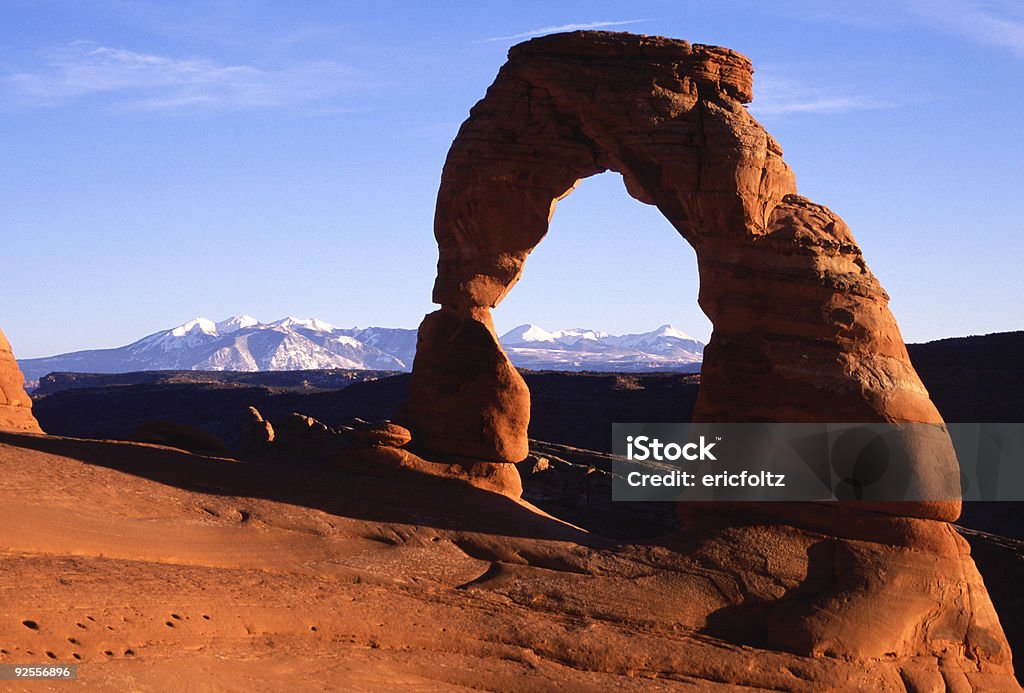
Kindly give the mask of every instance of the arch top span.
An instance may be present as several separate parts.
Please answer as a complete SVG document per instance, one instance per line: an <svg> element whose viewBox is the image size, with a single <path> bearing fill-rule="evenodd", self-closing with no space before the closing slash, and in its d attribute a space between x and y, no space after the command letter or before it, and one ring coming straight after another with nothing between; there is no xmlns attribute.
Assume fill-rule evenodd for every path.
<svg viewBox="0 0 1024 693"><path fill-rule="evenodd" d="M697 245L702 237L761 232L770 211L787 194L796 193L793 176L781 158L781 150L741 105L751 99L752 68L748 59L732 51L673 39L604 32L576 32L542 37L514 46L486 97L475 106L449 151L442 177L434 226L441 256L433 300L442 305L496 306L518 277L526 257L545 235L553 204L581 179L610 169L621 174L631 197L658 207L691 244Z"/></svg>
<svg viewBox="0 0 1024 693"><path fill-rule="evenodd" d="M727 93L742 103L748 103L753 100L752 85L754 68L746 56L727 48L703 44L694 44L686 40L660 36L641 35L618 32L577 31L569 33L552 34L534 38L511 47L508 53L510 63L519 58L536 59L562 59L587 61L626 60L679 66L679 71L710 87Z"/></svg>
<svg viewBox="0 0 1024 693"><path fill-rule="evenodd" d="M621 173L630 196L658 208L696 252L700 278L699 304L714 326L705 354L695 419L705 421L941 421L910 361L884 291L870 271L846 224L828 209L799 196L792 171L783 161L781 148L743 106L753 98L750 60L730 50L672 39L606 32L575 32L541 37L515 46L483 99L474 106L451 147L443 169L434 224L440 259L432 297L442 307L422 323L410 389L408 415L422 446L441 455L512 462L526 456L529 392L499 345L490 314L519 279L527 256L545 236L555 204L585 178L609 169ZM920 511L944 517L957 512L953 506Z"/></svg>

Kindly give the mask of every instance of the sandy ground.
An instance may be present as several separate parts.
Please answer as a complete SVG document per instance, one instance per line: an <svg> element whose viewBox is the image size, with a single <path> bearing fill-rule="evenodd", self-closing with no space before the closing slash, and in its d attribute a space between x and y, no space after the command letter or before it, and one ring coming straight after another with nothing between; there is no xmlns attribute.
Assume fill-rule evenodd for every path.
<svg viewBox="0 0 1024 693"><path fill-rule="evenodd" d="M903 690L896 668L883 662L866 667L799 657L713 637L693 624L728 599L718 569L668 546L615 544L558 521L524 503L448 481L414 476L376 477L202 457L155 446L0 433L0 663L77 663L81 674L76 684L34 682L24 690L298 690L636 690L723 689L818 690L821 679L870 690ZM730 548L772 562L767 536L756 546Z"/></svg>

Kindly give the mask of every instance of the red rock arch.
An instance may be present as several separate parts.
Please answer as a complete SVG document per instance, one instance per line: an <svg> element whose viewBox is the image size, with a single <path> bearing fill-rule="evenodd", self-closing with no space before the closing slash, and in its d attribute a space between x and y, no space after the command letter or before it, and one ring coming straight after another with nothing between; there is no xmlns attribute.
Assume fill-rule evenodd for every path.
<svg viewBox="0 0 1024 693"><path fill-rule="evenodd" d="M602 32L577 32L539 38L513 47L498 76L459 131L444 165L434 221L440 261L432 299L442 307L422 321L407 413L422 448L444 455L514 463L527 454L529 391L498 343L490 312L517 282L529 253L543 239L556 204L584 178L606 170L621 172L630 196L658 207L697 253L700 281L699 304L713 323L713 336L705 350L696 421L893 421L942 422L912 366L885 293L867 265L846 224L831 211L800 196L778 144L742 105L752 99L752 67L746 58L730 50L671 39ZM956 517L956 502L921 510L927 517Z"/></svg>

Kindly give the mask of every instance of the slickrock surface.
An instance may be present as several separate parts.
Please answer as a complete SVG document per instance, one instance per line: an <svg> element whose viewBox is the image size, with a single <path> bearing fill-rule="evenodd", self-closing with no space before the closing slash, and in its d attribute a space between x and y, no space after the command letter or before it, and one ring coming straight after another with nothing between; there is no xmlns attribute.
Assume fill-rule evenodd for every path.
<svg viewBox="0 0 1024 693"><path fill-rule="evenodd" d="M17 364L10 345L2 331L0 331L0 430L42 433L39 425L32 413L32 403L23 386L24 378Z"/></svg>
<svg viewBox="0 0 1024 693"><path fill-rule="evenodd" d="M652 544L614 543L578 530L511 498L419 474L389 478L210 458L150 445L0 433L0 623L0 663L78 663L84 690L482 690L519 691L746 690L1016 690L1005 665L990 658L1006 650L997 632L971 619L987 602L974 574L948 576L941 559L962 552L962 544L945 524L911 520L904 530L916 547L842 540L810 530L753 520L680 534ZM808 655L789 623L807 612L834 639ZM896 575L898 586L874 601L883 569ZM906 603L921 615L913 624L892 616ZM862 599L873 599L871 616L855 607ZM848 573L845 567L859 560L865 571Z"/></svg>

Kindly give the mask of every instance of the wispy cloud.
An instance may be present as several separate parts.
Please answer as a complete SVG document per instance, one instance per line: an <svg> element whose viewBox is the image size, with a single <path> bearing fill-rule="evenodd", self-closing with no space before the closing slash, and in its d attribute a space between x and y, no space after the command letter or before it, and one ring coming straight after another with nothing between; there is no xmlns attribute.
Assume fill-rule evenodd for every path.
<svg viewBox="0 0 1024 693"><path fill-rule="evenodd" d="M1009 49L1019 57L1024 58L1024 6L1017 0L911 0L907 0L909 6L916 16L922 20L946 31L981 44L996 48Z"/></svg>
<svg viewBox="0 0 1024 693"><path fill-rule="evenodd" d="M652 21L650 18L636 19L612 21L604 21L584 23L572 23L554 26L543 27L512 35L487 38L482 42L490 42L523 39L551 33L603 28L635 24Z"/></svg>
<svg viewBox="0 0 1024 693"><path fill-rule="evenodd" d="M905 31L926 28L994 49L1009 50L1024 59L1024 4L1017 0L834 0L828 3L809 3L804 0L780 0L771 6L771 12L799 19L827 23L836 23L859 28L886 31Z"/></svg>
<svg viewBox="0 0 1024 693"><path fill-rule="evenodd" d="M878 99L845 93L833 87L818 87L790 79L768 77L755 80L755 97L749 109L756 114L769 115L800 113L831 114L887 108L893 104Z"/></svg>
<svg viewBox="0 0 1024 693"><path fill-rule="evenodd" d="M204 58L176 58L103 46L90 42L76 42L47 52L40 67L32 71L21 71L8 75L6 80L17 96L33 104L55 104L93 95L107 95L114 106L139 110L210 109L228 110L290 106L320 100L337 92L352 81L356 71L346 66L328 62L309 63L270 70L243 64L223 64Z"/></svg>

